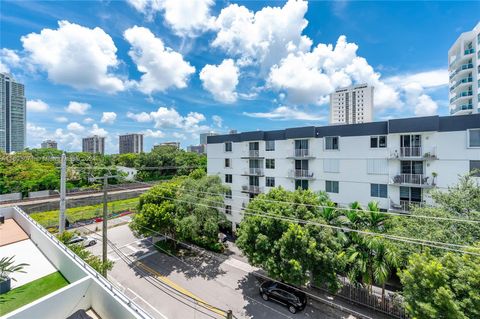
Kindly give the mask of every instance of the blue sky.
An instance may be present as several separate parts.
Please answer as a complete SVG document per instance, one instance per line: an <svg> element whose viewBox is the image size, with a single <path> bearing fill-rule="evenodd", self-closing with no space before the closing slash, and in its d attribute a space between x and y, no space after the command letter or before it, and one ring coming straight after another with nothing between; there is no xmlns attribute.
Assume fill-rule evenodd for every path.
<svg viewBox="0 0 480 319"><path fill-rule="evenodd" d="M198 134L205 131L225 132L232 128L241 131L274 129L307 125L325 125L328 121L328 93L339 87L364 81L375 86L375 120L400 117L448 114L448 92L447 51L460 33L471 30L479 21L480 2L388 1L316 1L307 3L295 1L221 1L131 0L124 1L1 1L1 72L11 72L20 82L25 83L28 103L28 146L37 147L43 139L52 138L57 140L63 149L80 150L81 137L94 133L107 136L107 152L118 152L117 134L142 131L145 135L145 150L162 141L178 140L185 146L198 143Z"/></svg>

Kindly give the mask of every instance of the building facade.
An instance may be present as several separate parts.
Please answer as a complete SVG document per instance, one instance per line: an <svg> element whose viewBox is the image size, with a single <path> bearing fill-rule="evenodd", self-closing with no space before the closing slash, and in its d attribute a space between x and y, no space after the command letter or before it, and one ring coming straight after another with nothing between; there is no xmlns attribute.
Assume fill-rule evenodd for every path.
<svg viewBox="0 0 480 319"><path fill-rule="evenodd" d="M7 74L0 73L0 149L8 153L21 151L25 148L26 136L26 106L25 89L23 84L16 82L14 78Z"/></svg>
<svg viewBox="0 0 480 319"><path fill-rule="evenodd" d="M84 152L96 154L104 154L105 148L105 137L102 137L95 135L91 137L82 138L82 151Z"/></svg>
<svg viewBox="0 0 480 319"><path fill-rule="evenodd" d="M143 151L143 134L126 134L124 135L120 135L119 138L119 152L120 154L131 153L142 153Z"/></svg>
<svg viewBox="0 0 480 319"><path fill-rule="evenodd" d="M202 144L198 145L191 145L187 147L187 151L190 152L200 154L206 154L206 144Z"/></svg>
<svg viewBox="0 0 480 319"><path fill-rule="evenodd" d="M172 141L170 142L165 142L155 145L154 145L152 149L156 149L157 147L168 146L172 146L178 149L180 149L180 142Z"/></svg>
<svg viewBox="0 0 480 319"><path fill-rule="evenodd" d="M57 149L57 142L53 140L46 140L41 143L41 148L46 149Z"/></svg>
<svg viewBox="0 0 480 319"><path fill-rule="evenodd" d="M480 80L479 76L480 72L480 23L471 31L462 33L450 49L448 53L449 69L449 84L450 90L449 94L450 108L451 115L459 115L475 113L479 113L480 91Z"/></svg>
<svg viewBox="0 0 480 319"><path fill-rule="evenodd" d="M209 137L207 146L208 174L219 176L225 184L231 188L231 196L225 196L225 213L234 226L242 220L241 210L258 194L278 186L292 191L298 188L307 188L317 191L325 191L334 202L343 207L355 201L365 206L372 201L377 201L381 209L405 212L413 205L428 204L427 191L434 187L445 189L458 181L458 176L480 167L480 114L461 116L410 118L368 123L319 127L304 127L273 131L259 131Z"/></svg>
<svg viewBox="0 0 480 319"><path fill-rule="evenodd" d="M338 89L335 92L330 94L330 124L351 124L371 122L373 118L374 94L374 87L362 84Z"/></svg>
<svg viewBox="0 0 480 319"><path fill-rule="evenodd" d="M207 140L208 136L214 136L218 135L217 133L213 132L209 132L205 133L201 133L200 136L199 144L201 145L204 144L204 145L207 144Z"/></svg>

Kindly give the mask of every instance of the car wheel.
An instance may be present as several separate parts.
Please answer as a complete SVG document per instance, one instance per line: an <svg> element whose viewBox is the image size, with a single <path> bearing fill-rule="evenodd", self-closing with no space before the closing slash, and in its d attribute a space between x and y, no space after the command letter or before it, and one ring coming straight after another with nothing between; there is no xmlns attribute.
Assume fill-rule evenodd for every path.
<svg viewBox="0 0 480 319"><path fill-rule="evenodd" d="M93 240L90 242L90 246L92 246L96 244L96 242L97 241Z"/></svg>
<svg viewBox="0 0 480 319"><path fill-rule="evenodd" d="M267 295L264 293L262 293L262 296L263 300L268 301L269 299L268 295Z"/></svg>
<svg viewBox="0 0 480 319"><path fill-rule="evenodd" d="M291 313L294 314L298 311L297 310L295 307L291 306L288 307L290 308L288 308Z"/></svg>

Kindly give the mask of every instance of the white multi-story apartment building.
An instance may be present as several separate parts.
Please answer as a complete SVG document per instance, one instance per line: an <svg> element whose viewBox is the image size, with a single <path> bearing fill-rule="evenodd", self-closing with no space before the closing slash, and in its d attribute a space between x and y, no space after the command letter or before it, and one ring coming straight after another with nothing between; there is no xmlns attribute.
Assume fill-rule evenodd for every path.
<svg viewBox="0 0 480 319"><path fill-rule="evenodd" d="M88 137L82 139L82 151L85 152L96 154L104 154L105 148L105 137L102 137L95 135L94 136Z"/></svg>
<svg viewBox="0 0 480 319"><path fill-rule="evenodd" d="M279 186L292 191L298 187L327 192L331 199L341 206L357 201L364 205L375 200L383 210L407 211L414 204L421 205L429 201L425 193L433 187L446 188L458 182L458 176L480 167L480 114L472 114L459 117L455 116L441 117L435 116L399 119L368 123L317 127L311 126L272 131L258 131L208 137L207 151L208 163L208 174L220 176L225 185L230 186L232 193L225 200L227 218L232 221L233 227L242 220L241 210L253 197L274 187Z"/></svg>
<svg viewBox="0 0 480 319"><path fill-rule="evenodd" d="M450 111L452 115L461 115L465 114L478 113L480 98L480 42L480 23L471 31L462 33L450 49L448 53L449 68L450 106Z"/></svg>
<svg viewBox="0 0 480 319"><path fill-rule="evenodd" d="M25 88L23 84L19 83L11 76L0 72L0 149L8 153L21 151L25 148L26 134L26 107Z"/></svg>
<svg viewBox="0 0 480 319"><path fill-rule="evenodd" d="M330 124L351 124L371 122L373 117L374 93L374 87L365 84L361 84L335 90L335 92L330 94Z"/></svg>
<svg viewBox="0 0 480 319"><path fill-rule="evenodd" d="M143 151L143 134L127 134L123 135L119 135L119 153L121 154L132 153L142 153Z"/></svg>

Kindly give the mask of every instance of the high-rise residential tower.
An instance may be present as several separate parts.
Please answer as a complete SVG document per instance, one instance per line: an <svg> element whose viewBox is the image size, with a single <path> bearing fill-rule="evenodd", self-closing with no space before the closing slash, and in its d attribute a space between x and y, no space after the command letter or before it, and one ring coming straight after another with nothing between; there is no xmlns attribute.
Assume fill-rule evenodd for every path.
<svg viewBox="0 0 480 319"><path fill-rule="evenodd" d="M465 32L460 35L448 52L449 70L449 83L450 91L449 95L450 107L450 113L453 115L459 115L475 113L479 113L480 93L480 80L479 76L480 72L480 23L478 23L472 31Z"/></svg>
<svg viewBox="0 0 480 319"><path fill-rule="evenodd" d="M373 117L374 93L374 87L363 84L337 89L335 92L330 94L330 124L351 124L371 122Z"/></svg>
<svg viewBox="0 0 480 319"><path fill-rule="evenodd" d="M8 74L0 73L0 149L8 153L13 152L21 151L25 148L26 132L26 108L25 89L23 84L16 82L14 78Z"/></svg>
<svg viewBox="0 0 480 319"><path fill-rule="evenodd" d="M94 136L88 137L82 139L82 151L85 152L96 154L104 154L105 146L105 137L102 137L95 135Z"/></svg>
<svg viewBox="0 0 480 319"><path fill-rule="evenodd" d="M199 144L202 145L207 144L207 137L209 136L213 136L218 135L217 133L213 132L208 132L206 133L201 133L200 135L200 139Z"/></svg>
<svg viewBox="0 0 480 319"><path fill-rule="evenodd" d="M119 152L120 154L131 153L142 153L143 151L143 134L138 134L135 133L131 134L119 135Z"/></svg>
<svg viewBox="0 0 480 319"><path fill-rule="evenodd" d="M46 149L57 149L57 142L54 140L46 140L41 143L41 148Z"/></svg>

